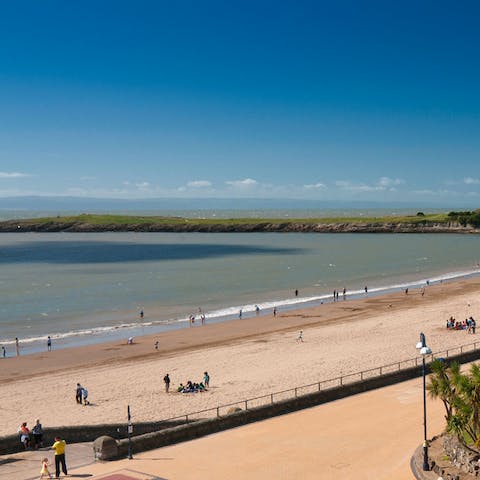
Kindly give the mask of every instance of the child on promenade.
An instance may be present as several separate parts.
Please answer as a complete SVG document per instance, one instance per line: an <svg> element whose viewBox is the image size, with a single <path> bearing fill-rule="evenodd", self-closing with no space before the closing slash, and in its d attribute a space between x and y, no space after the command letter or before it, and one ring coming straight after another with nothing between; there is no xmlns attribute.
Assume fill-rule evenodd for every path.
<svg viewBox="0 0 480 480"><path fill-rule="evenodd" d="M40 480L46 477L50 479L52 478L52 474L50 473L48 468L49 464L49 462L48 458L43 458L42 460L42 464L41 471Z"/></svg>

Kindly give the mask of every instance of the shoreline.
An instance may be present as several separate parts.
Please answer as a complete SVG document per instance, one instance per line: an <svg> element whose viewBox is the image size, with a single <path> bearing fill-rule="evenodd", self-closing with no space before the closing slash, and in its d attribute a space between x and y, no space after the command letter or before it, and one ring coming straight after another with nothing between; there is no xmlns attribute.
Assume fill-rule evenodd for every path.
<svg viewBox="0 0 480 480"><path fill-rule="evenodd" d="M96 327L92 327L81 330L64 332L51 332L33 337L19 338L21 356L34 354L43 352L49 335L52 339L55 350L62 349L81 348L108 343L125 341L130 337L156 336L171 331L184 330L189 328L187 316L161 319L163 313L157 305L149 306L148 318L131 320L137 316L138 312L128 310L112 312L94 312L90 315L98 318L100 323L102 318L115 317L118 323L110 325L106 324ZM331 293L321 293L317 295L302 297L294 297L258 302L260 313L256 315L255 308L256 304L252 304L232 306L204 311L207 325L232 322L237 319L239 310L243 311L242 320L254 318L261 322L262 318L270 316L275 307L279 313L287 315L291 312L318 307L334 303ZM393 284L376 286L369 288L368 293L369 298L402 292L407 288L413 291L424 287L428 285L433 286L438 284L462 281L480 276L480 269L474 268L469 270L453 271L432 275L429 279L421 278L399 281ZM348 291L344 299L341 291L337 302L346 301L350 302L365 299L365 293L363 289ZM8 353L7 357L15 357L15 339L4 339L0 344L6 346ZM199 327L200 313L196 313L195 328Z"/></svg>
<svg viewBox="0 0 480 480"><path fill-rule="evenodd" d="M50 352L44 351L2 359L2 370L0 374L0 384L9 380L9 366L15 364L15 370L21 369L29 372L30 368L34 368L34 373L26 373L26 379L30 375L46 373L51 363L57 364L58 358L62 358L63 368L74 367L89 367L101 362L133 361L177 353L191 348L200 349L223 344L227 344L275 333L296 330L301 327L315 327L357 320L360 313L368 310L369 315L384 311L385 305L392 305L396 311L407 310L419 301L420 289L411 291L407 299L412 302L404 302L406 295L402 292L372 295L361 298L327 303L311 307L290 310L278 313L275 318L272 314L238 319L188 328L176 329L168 332L154 333L136 337L133 345L127 345L125 339L84 346L76 346L63 349L54 349ZM433 284L428 287L428 293L421 301L425 303L436 301L438 296L442 296L444 290L449 290L449 296L453 293L475 292L480 286L480 278L476 277L469 279L453 280L449 282ZM157 339L161 339L158 351L153 351L153 346ZM86 358L79 363L78 353L85 354ZM121 351L121 355L115 353L118 347ZM68 361L69 352L73 360Z"/></svg>
<svg viewBox="0 0 480 480"><path fill-rule="evenodd" d="M408 295L402 292L326 304L318 307L281 312L275 318L270 315L177 330L136 338L133 345L118 341L90 346L56 350L0 360L0 399L3 407L0 413L1 436L14 432L22 421L32 422L39 417L45 427L123 422L127 404L131 405L135 421L155 421L292 388L412 358L418 355L415 348L420 331L424 332L429 346L435 352L475 342L478 336L461 331L446 331L445 321L451 314L460 320L472 315L478 319L480 308L480 278L430 285L423 297L420 290L411 290ZM209 371L212 386L206 393L192 394L165 393L162 378L168 371L172 380L172 390L181 382L201 380L204 371ZM86 407L75 405L74 392L77 381L89 389L91 405ZM302 329L304 342L295 341ZM155 341L159 341L159 350L154 349Z"/></svg>

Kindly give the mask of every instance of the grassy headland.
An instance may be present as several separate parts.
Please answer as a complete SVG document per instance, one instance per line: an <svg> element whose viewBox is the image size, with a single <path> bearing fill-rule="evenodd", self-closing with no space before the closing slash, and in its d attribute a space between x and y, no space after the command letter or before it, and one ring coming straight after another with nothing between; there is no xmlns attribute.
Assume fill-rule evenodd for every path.
<svg viewBox="0 0 480 480"><path fill-rule="evenodd" d="M438 214L424 214L420 211L417 215L405 216L365 217L303 218L256 218L205 219L158 216L83 214L75 216L63 216L16 220L0 222L0 232L37 231L52 232L57 231L83 232L122 231L221 232L262 232L377 232L477 232L480 225L480 211L471 212L454 212Z"/></svg>

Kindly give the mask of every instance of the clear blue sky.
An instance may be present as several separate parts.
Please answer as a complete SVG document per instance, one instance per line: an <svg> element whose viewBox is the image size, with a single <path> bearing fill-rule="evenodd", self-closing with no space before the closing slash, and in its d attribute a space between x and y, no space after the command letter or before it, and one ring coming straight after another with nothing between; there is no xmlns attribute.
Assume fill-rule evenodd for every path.
<svg viewBox="0 0 480 480"><path fill-rule="evenodd" d="M434 202L439 205L480 203L480 28L480 4L476 1L449 2L445 1L217 1L17 1L0 5L0 197L32 194L127 198L160 197L244 197Z"/></svg>

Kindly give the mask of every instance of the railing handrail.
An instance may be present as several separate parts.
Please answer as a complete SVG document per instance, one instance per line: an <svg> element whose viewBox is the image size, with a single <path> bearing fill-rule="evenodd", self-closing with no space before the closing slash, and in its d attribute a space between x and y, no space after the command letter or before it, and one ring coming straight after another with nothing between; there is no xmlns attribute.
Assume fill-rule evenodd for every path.
<svg viewBox="0 0 480 480"><path fill-rule="evenodd" d="M322 380L308 384L294 387L284 390L272 392L260 396L239 400L231 403L219 405L198 411L184 414L173 417L153 423L171 422L180 419L186 419L187 423L189 417L193 417L203 413L215 411L219 414L219 410L241 404L248 406L248 403L257 400L270 397L271 403L275 403L273 400L274 396L281 395L290 392L296 392L301 389L317 386L321 389L321 384L334 383L340 385L344 385L344 380L350 377L359 376L363 379L364 374L378 371L380 377L383 370L392 367L398 366L398 371L402 370L401 365L414 362L414 366L418 366L418 360L422 356L416 356L409 359L403 360L388 364L336 377L330 379ZM431 364L435 356L440 356L444 355L448 358L450 351L460 349L461 354L464 348L473 346L473 350L477 350L477 342L468 344L457 346L446 350L435 352L429 355ZM329 387L328 389L335 387Z"/></svg>

